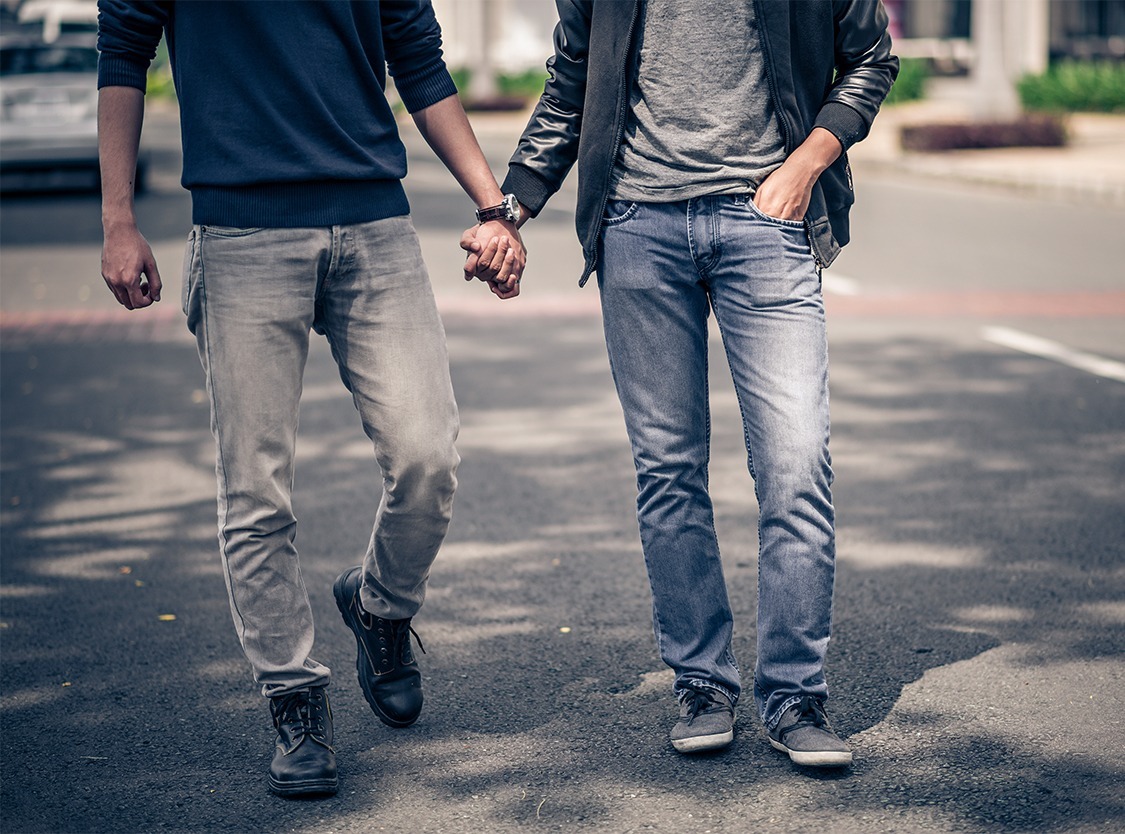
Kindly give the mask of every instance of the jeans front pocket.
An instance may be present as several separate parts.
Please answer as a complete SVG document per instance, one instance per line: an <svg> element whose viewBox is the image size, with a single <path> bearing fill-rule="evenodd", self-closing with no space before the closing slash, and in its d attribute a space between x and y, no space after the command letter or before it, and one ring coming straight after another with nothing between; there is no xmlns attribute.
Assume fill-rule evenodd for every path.
<svg viewBox="0 0 1125 834"><path fill-rule="evenodd" d="M196 267L198 262L197 251L198 227L193 227L189 233L186 241L181 274L181 299L182 309L185 315L189 315L190 300L194 285L194 277L197 271Z"/></svg>
<svg viewBox="0 0 1125 834"><path fill-rule="evenodd" d="M765 213L757 205L752 199L747 201L745 205L760 219L771 224L787 228L804 229L804 220L793 220L774 217Z"/></svg>
<svg viewBox="0 0 1125 834"><path fill-rule="evenodd" d="M610 226L625 222L634 216L639 208L639 204L635 201L619 200L609 200L607 203L605 213L603 220L603 225Z"/></svg>
<svg viewBox="0 0 1125 834"><path fill-rule="evenodd" d="M262 231L264 227L234 227L210 225L202 225L198 227L201 235L208 235L227 238L235 238L246 237L256 233Z"/></svg>

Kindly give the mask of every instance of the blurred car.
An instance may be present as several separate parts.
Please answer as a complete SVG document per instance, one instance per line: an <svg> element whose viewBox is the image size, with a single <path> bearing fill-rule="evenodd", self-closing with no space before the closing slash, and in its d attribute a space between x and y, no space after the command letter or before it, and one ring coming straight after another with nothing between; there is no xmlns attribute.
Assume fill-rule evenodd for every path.
<svg viewBox="0 0 1125 834"><path fill-rule="evenodd" d="M87 32L96 34L97 30L98 9L96 0L20 0L16 18L22 26L35 26L39 31L43 41L50 43L55 41L61 34L69 32Z"/></svg>
<svg viewBox="0 0 1125 834"><path fill-rule="evenodd" d="M64 35L49 43L37 38L22 37L0 41L0 189L70 187L97 187L99 183L97 141L97 53L95 39L88 35ZM138 164L137 191L142 189L146 163L143 156Z"/></svg>

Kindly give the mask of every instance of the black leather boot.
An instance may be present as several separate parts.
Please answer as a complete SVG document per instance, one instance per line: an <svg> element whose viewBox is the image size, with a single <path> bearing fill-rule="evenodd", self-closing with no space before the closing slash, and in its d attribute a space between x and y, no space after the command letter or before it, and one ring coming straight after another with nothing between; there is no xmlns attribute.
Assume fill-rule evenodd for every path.
<svg viewBox="0 0 1125 834"><path fill-rule="evenodd" d="M333 731L331 711L325 687L316 687L308 690L298 691L270 699L270 709L278 736L269 775L269 788L277 795L287 797L336 794L337 788L337 767L332 743Z"/></svg>
<svg viewBox="0 0 1125 834"><path fill-rule="evenodd" d="M392 727L407 727L417 720L423 706L423 695L421 675L411 647L411 636L417 637L410 625L410 619L386 620L370 614L361 607L359 590L362 582L362 567L355 567L341 575L334 584L334 595L344 620L357 638L357 675L366 700L380 720Z"/></svg>

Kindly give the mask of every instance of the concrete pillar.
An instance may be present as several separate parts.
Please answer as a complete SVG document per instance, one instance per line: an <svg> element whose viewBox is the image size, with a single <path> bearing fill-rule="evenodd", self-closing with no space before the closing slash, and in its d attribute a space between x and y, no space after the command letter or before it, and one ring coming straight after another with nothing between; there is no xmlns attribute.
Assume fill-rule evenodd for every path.
<svg viewBox="0 0 1125 834"><path fill-rule="evenodd" d="M1047 69L1049 53L1049 0L1004 0L1005 56L1006 66L1010 78L1017 80L1024 75L1042 73Z"/></svg>
<svg viewBox="0 0 1125 834"><path fill-rule="evenodd" d="M475 17L477 25L476 35L473 39L477 47L475 60L470 63L471 73L468 94L469 99L473 101L483 101L495 98L498 94L496 77L497 71L493 57L496 45L504 37L501 30L502 20L497 7L497 0L471 0L479 9Z"/></svg>
<svg viewBox="0 0 1125 834"><path fill-rule="evenodd" d="M1005 13L1008 0L972 0L972 36L975 58L973 73L974 87L973 113L976 118L983 120L1006 120L1015 118L1021 111L1006 55L1010 52L1005 35Z"/></svg>

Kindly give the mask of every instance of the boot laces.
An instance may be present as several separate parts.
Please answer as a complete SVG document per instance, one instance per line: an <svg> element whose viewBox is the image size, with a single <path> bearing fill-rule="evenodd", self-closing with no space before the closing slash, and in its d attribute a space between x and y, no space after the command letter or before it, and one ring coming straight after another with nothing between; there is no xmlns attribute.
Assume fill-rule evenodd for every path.
<svg viewBox="0 0 1125 834"><path fill-rule="evenodd" d="M368 631L375 634L381 646L380 666L390 669L394 667L396 658L401 657L402 662L407 663L412 662L410 636L414 638L423 654L427 653L419 636L412 626L410 618L395 620L384 619L371 614L357 605L361 625Z"/></svg>
<svg viewBox="0 0 1125 834"><path fill-rule="evenodd" d="M298 691L275 699L274 708L274 716L278 726L285 724L290 726L294 739L298 741L306 735L324 742L326 735L323 698L314 698L308 691Z"/></svg>

